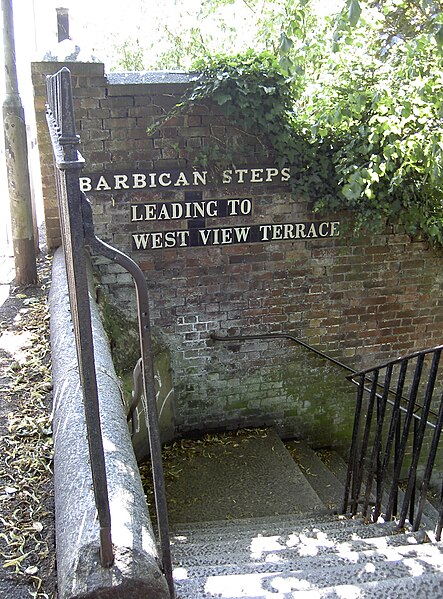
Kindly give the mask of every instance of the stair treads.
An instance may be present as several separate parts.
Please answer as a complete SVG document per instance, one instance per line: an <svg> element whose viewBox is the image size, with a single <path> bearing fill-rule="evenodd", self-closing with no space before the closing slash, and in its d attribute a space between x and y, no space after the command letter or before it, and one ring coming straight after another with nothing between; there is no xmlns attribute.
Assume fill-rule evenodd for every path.
<svg viewBox="0 0 443 599"><path fill-rule="evenodd" d="M291 514L306 514L326 509L324 505L293 460L276 433L271 430L261 430L259 434L247 433L234 435L231 441L222 443L214 439L214 443L207 442L197 451L192 451L185 461L178 456L178 465L169 464L170 469L175 472L175 477L167 479L166 489L171 523L247 518Z"/></svg>

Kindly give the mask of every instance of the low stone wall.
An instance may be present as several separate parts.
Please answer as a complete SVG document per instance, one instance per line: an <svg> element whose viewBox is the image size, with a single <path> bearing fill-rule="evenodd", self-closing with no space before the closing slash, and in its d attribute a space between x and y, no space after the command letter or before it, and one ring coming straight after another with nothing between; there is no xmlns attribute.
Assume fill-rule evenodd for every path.
<svg viewBox="0 0 443 599"><path fill-rule="evenodd" d="M54 466L58 595L59 599L116 599L121 597L169 599L169 591L161 570L148 510L126 422L119 382L114 371L107 340L95 304L91 304L94 338L94 347L100 403L100 415L103 434L111 516L111 533L115 555L114 565L107 569L101 567L99 557L99 530L93 493L85 419L69 305L65 267L62 250L55 252L50 295L51 340L54 392Z"/></svg>

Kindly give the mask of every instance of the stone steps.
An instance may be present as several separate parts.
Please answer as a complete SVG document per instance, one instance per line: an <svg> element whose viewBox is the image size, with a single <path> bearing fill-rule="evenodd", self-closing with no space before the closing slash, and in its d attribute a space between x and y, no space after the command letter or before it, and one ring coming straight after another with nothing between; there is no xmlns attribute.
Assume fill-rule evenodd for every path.
<svg viewBox="0 0 443 599"><path fill-rule="evenodd" d="M254 539L280 537L284 538L297 537L309 541L309 539L321 541L327 539L337 543L353 541L364 541L364 539L376 539L380 537L388 537L393 543L395 538L400 537L402 533L397 531L395 522L367 525L360 519L351 519L328 515L317 518L261 518L256 521L250 519L246 522L242 521L211 523L202 526L174 527L171 542L178 552L182 548L185 552L187 546L198 547L202 545L225 543L227 547L231 541L237 542L237 538L242 538L245 544L251 543ZM420 538L425 531L420 530L415 534ZM406 532L409 538L413 533Z"/></svg>
<svg viewBox="0 0 443 599"><path fill-rule="evenodd" d="M205 542L203 529L199 527L194 537L191 531L173 537L172 550L177 591L179 599L222 596L232 599L239 597L277 597L281 589L286 589L280 597L293 597L292 593L313 589L327 589L333 586L345 586L349 580L359 587L373 582L390 581L388 587L392 593L398 581L413 577L419 578L425 576L443 581L443 565L442 544L421 543L426 539L425 532L392 534L394 525L366 525L360 520L335 520L313 524L311 519L293 525L280 535L270 533L276 531L270 518L267 535L253 533L249 522L249 528L223 527L223 538L213 539L214 527L209 528ZM259 521L256 530L263 530L264 521ZM425 597L441 597L429 594ZM228 531L233 535L230 539Z"/></svg>
<svg viewBox="0 0 443 599"><path fill-rule="evenodd" d="M172 547L175 563L189 567L208 566L215 564L234 564L234 565L272 561L272 556L277 556L277 563L286 560L308 560L312 557L346 555L352 553L354 559L358 553L378 550L391 549L397 547L414 547L427 539L425 531L399 533L395 534L394 523L379 525L366 525L361 521L352 521L354 526L329 526L319 525L298 527L294 524L278 533L271 520L266 534L258 533L248 530L232 529L232 533L214 537L212 531L207 531L206 539L200 530L197 537L177 535L172 536Z"/></svg>
<svg viewBox="0 0 443 599"><path fill-rule="evenodd" d="M255 496L251 507L257 507L257 493L265 502L252 517L240 518L211 519L207 508L202 515L205 521L195 521L195 507L190 501L192 518L185 517L183 522L175 522L172 526L171 542L177 597L181 599L206 599L221 597L226 599L355 598L364 597L394 599L404 597L411 593L431 599L443 597L443 543L430 543L425 526L413 534L410 530L397 531L395 522L367 524L360 517L350 518L337 515L343 495L343 482L347 467L336 452L327 452L327 464L314 452L298 441L288 448L297 463L291 464L288 460L289 454L271 432L262 446L253 440L240 445L240 475L246 479L237 500L247 504L250 496ZM254 487L254 478L247 478L248 458L253 461L252 469L267 487L265 495ZM274 487L264 474L265 466L270 466L272 477L281 459L285 476L274 476ZM215 471L225 473L215 484L230 480L219 462ZM228 452L228 468L235 468L235 455ZM203 480L209 480L208 472L202 475ZM220 514L220 505L216 505L215 513ZM289 499L294 492L294 503ZM216 459L223 460L221 453Z"/></svg>

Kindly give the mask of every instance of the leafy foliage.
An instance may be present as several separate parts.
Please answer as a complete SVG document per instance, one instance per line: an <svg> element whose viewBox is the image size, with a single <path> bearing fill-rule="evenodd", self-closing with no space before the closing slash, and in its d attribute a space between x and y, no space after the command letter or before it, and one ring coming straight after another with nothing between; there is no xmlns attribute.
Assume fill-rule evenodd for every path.
<svg viewBox="0 0 443 599"><path fill-rule="evenodd" d="M270 151L274 159L281 167L291 165L293 172L299 175L293 181L299 191L302 184L312 196L329 195L333 193L335 179L324 144L311 143L300 127L294 112L294 107L300 94L295 85L289 85L275 57L268 52L257 54L251 50L245 54L228 57L221 55L196 63L194 68L201 73L198 82L184 103L191 104L210 98L220 106L231 121L248 133L264 136L270 147Z"/></svg>
<svg viewBox="0 0 443 599"><path fill-rule="evenodd" d="M295 165L308 181L309 191L316 200L316 209L353 209L358 226L381 227L387 222L400 223L409 234L425 236L433 244L443 245L443 107L441 91L443 82L443 3L439 0L337 0L335 9L324 15L319 8L325 4L314 0L251 0L246 3L256 25L255 32L248 45L255 49L231 56L201 52L206 58L195 64L202 74L191 96L186 100L190 103L211 97L231 119L246 130L265 135L278 162ZM235 0L214 0L205 4L207 14L235 4Z"/></svg>

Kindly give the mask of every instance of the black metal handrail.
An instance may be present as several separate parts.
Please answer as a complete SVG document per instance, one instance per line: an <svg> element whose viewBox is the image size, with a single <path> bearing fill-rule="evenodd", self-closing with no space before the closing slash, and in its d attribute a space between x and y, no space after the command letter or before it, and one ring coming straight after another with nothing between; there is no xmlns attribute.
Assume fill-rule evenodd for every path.
<svg viewBox="0 0 443 599"><path fill-rule="evenodd" d="M57 192L66 265L72 318L74 326L80 377L83 391L86 423L95 500L100 526L100 544L101 562L104 567L109 567L113 564L114 558L111 535L111 523L105 462L100 420L97 381L95 367L85 252L86 247L119 264L130 273L134 280L137 298L143 391L142 399L148 420L147 425L153 476L157 520L162 564L171 599L175 597L169 536L169 529L156 400L150 324L148 291L145 276L139 267L132 259L95 236L91 207L84 193L80 192L79 175L84 162L78 150L79 138L76 134L70 70L63 68L57 74L47 77L47 120L52 142L56 174Z"/></svg>
<svg viewBox="0 0 443 599"><path fill-rule="evenodd" d="M247 334L232 336L222 336L212 333L208 336L214 341L224 342L256 340L261 339L286 339L290 340L311 352L328 361L351 373L346 378L351 382L355 384L354 378L359 374L356 370L334 358L290 333L284 332L280 333ZM396 395L396 391L390 388L387 390L388 395ZM408 398L402 395L400 401L407 404ZM423 406L416 402L416 411L422 410ZM437 417L437 414L431 410L428 411L430 415ZM392 362L397 363L404 358L397 358ZM406 412L406 408L400 404L400 410ZM377 383L377 388L382 388L381 384ZM428 353L434 350L430 349L424 352ZM394 402L388 398L388 402L393 404ZM369 369L365 372L370 373L372 369ZM435 426L430 421L429 426ZM414 357L417 352L409 356ZM416 413L412 417L417 418ZM368 376L368 383L370 381Z"/></svg>
<svg viewBox="0 0 443 599"><path fill-rule="evenodd" d="M84 243L79 185L78 180L84 161L78 150L79 138L76 133L74 115L70 72L66 68L47 78L47 122L51 138L54 160L62 239L65 258L71 313L74 328L80 379L82 389L94 495L100 530L100 557L103 568L113 565L114 557L111 534L111 520L99 406L93 342L87 273L84 251Z"/></svg>
<svg viewBox="0 0 443 599"><path fill-rule="evenodd" d="M282 333L246 334L247 335L227 336L220 336L213 333L210 334L210 338L214 341L223 341L227 342L236 341L243 341L263 339L287 339L292 341L336 365L349 372L353 373L357 372L354 369L332 357L295 336L289 333L284 332Z"/></svg>
<svg viewBox="0 0 443 599"><path fill-rule="evenodd" d="M154 492L155 506L161 558L164 572L168 585L171 599L175 597L169 530L168 514L162 456L162 451L157 409L151 332L149 303L147 282L142 270L131 258L119 250L106 243L95 235L91 205L83 192L81 198L85 244L94 252L105 257L121 266L131 274L135 285L137 305L141 357L139 361L141 374L142 388L138 399L143 402L144 413L147 417L147 426ZM134 404L131 409L135 409Z"/></svg>
<svg viewBox="0 0 443 599"><path fill-rule="evenodd" d="M380 516L387 520L396 519L398 528L403 528L408 517L414 531L418 529L421 522L436 458L443 422L442 370L440 361L443 345L416 352L380 365L348 376L357 386L357 398L348 470L345 488L343 513L357 514L360 503L363 516L369 521L377 521ZM437 540L440 540L443 520L443 503L441 498L435 532ZM417 490L417 473L420 460L425 463L421 482ZM403 496L400 502L399 487L403 471L407 471ZM427 430L433 431L429 442L425 443ZM370 514L369 505L375 496L374 505ZM395 395L393 400L389 398L390 393ZM391 386L396 379L394 391ZM412 455L407 459L408 449Z"/></svg>

